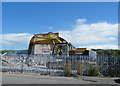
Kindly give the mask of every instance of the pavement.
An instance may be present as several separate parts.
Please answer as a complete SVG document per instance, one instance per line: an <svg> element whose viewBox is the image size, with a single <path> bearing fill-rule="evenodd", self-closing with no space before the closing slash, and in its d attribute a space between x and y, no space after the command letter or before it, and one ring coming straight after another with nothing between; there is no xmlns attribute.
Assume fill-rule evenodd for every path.
<svg viewBox="0 0 120 86"><path fill-rule="evenodd" d="M98 77L84 76L78 76L78 78L83 80L86 81L90 81L95 83L96 84L116 84L114 80L117 80L118 78L119 77L110 78L112 77L107 78L109 77Z"/></svg>
<svg viewBox="0 0 120 86"><path fill-rule="evenodd" d="M32 75L28 75L18 74L11 74L3 73L2 76L2 84L89 84L93 82L91 82L82 80L76 79L72 77L64 77L50 76L45 76L37 75L39 76L35 75L37 76Z"/></svg>
<svg viewBox="0 0 120 86"><path fill-rule="evenodd" d="M118 85L114 80L119 78L105 78L96 77L80 76L76 77L78 78L74 77L66 77L60 76L62 77L56 76L49 76L45 75L47 76L40 75L36 75L28 74L30 75L20 74L16 74L2 73L2 84L91 84L91 85L92 86L92 84L109 84L107 85L110 86L110 84L111 84L115 85L113 86Z"/></svg>

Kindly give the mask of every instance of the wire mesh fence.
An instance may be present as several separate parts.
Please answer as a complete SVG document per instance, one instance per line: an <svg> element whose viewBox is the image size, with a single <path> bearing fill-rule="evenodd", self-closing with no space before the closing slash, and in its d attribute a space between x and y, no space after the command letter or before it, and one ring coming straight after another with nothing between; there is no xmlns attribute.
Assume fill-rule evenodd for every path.
<svg viewBox="0 0 120 86"><path fill-rule="evenodd" d="M85 72L88 72L90 67L95 67L99 68L99 72L105 75L110 75L114 76L115 75L119 75L119 67L120 69L119 63L120 63L118 59L120 58L119 56L99 56L93 57L82 55L69 55L71 56L63 55L58 56L56 55L32 55L21 54L17 55L6 55L2 56L2 70L3 72L10 71L14 72L29 73L37 73L43 75L65 75L65 73L76 74L86 75L85 74Z"/></svg>

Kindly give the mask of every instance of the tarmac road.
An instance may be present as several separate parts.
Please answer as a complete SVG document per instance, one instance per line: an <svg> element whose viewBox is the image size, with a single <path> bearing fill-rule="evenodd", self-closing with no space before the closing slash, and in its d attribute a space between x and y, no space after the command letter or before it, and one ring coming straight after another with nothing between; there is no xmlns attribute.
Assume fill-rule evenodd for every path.
<svg viewBox="0 0 120 86"><path fill-rule="evenodd" d="M64 77L50 76L36 76L30 75L16 74L11 74L3 73L2 76L2 84L88 84L92 83L92 82L80 80L77 79L72 77Z"/></svg>
<svg viewBox="0 0 120 86"><path fill-rule="evenodd" d="M20 74L16 74L2 73L2 84L86 84L88 85L82 85L85 86L100 86L98 85L93 85L96 84L108 84L106 85L99 85L102 86L120 86L117 84L113 82L115 81L113 81L114 79L107 79L103 78L102 80L102 78L94 77L85 77L87 76L83 77L85 76L80 77L78 77L82 79L78 79L71 77L65 77L61 76L63 77L53 76L49 76L45 75L47 76L39 75L30 75ZM15 85L9 85L12 86L17 86ZM109 85L112 84L114 85ZM5 86L7 85L2 85ZM34 85L36 86L38 85ZM95 82L96 81L98 82Z"/></svg>

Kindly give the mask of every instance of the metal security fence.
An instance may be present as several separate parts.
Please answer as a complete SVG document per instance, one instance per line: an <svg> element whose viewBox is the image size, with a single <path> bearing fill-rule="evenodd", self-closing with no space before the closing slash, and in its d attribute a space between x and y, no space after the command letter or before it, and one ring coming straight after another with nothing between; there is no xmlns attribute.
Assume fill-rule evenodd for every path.
<svg viewBox="0 0 120 86"><path fill-rule="evenodd" d="M94 66L99 67L100 71L99 69L100 73L101 73L105 75L111 75L116 74L116 76L119 72L117 67L115 66L119 66L118 63L118 57L116 56L101 56L93 57L82 55L73 55L69 56L63 55L58 56L56 55L28 55L22 54L20 55L6 55L2 56L2 71L8 71L26 73L38 73L42 75L65 75L65 68L67 64L67 69L68 67L72 75L73 74L78 74L78 70L82 74L85 72L83 71L88 71L91 66L93 67Z"/></svg>
<svg viewBox="0 0 120 86"><path fill-rule="evenodd" d="M120 76L120 56L112 56L109 55L105 56L97 56L97 65L99 66L100 70L101 73L106 76Z"/></svg>

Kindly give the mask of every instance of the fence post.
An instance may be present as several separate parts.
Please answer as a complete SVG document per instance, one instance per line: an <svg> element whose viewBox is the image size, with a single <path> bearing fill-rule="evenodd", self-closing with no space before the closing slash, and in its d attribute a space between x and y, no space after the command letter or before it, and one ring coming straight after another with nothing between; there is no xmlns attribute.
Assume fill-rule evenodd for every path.
<svg viewBox="0 0 120 86"><path fill-rule="evenodd" d="M23 72L23 59L20 54L21 62L21 75Z"/></svg>

